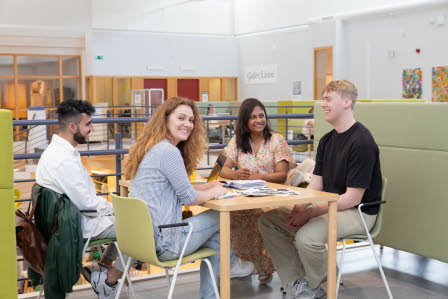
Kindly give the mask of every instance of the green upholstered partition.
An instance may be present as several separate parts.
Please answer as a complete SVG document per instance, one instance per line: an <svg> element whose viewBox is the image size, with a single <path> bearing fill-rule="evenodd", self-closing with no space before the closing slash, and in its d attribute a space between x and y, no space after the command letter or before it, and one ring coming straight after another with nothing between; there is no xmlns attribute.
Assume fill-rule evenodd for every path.
<svg viewBox="0 0 448 299"><path fill-rule="evenodd" d="M1 244L0 249L0 269L2 269L0 277L0 298L17 298L17 260L15 242L15 222L14 211L13 182L13 154L12 131L12 113L8 110L0 110L0 135L2 139L0 146L0 235Z"/></svg>
<svg viewBox="0 0 448 299"><path fill-rule="evenodd" d="M446 214L448 210L448 195L444 188L448 178L448 132L445 127L445 120L448 113L448 103L386 103L375 102L371 103L356 103L355 118L370 129L380 149L380 156L383 176L387 177L388 181L382 231L375 241L379 244L448 262L448 240L446 230L448 226L448 218ZM315 113L315 138L316 145L321 136L333 128L324 119L323 111L316 106Z"/></svg>

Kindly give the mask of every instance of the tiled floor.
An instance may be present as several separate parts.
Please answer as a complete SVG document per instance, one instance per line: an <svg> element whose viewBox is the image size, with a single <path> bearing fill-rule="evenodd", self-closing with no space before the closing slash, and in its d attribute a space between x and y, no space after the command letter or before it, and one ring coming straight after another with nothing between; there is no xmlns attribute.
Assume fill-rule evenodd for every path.
<svg viewBox="0 0 448 299"><path fill-rule="evenodd" d="M394 298L420 299L427 298L448 298L448 264L427 258L385 247L379 255ZM369 246L357 249L349 250L346 256L344 264L343 286L341 286L338 298L352 298L367 299L388 298L385 289L374 259ZM279 290L281 284L276 274L273 281L268 286L259 286L257 277L251 277L231 280L232 298L257 298L261 299L290 298L290 296L283 296ZM166 298L168 291L167 281L163 278L159 278L135 283L137 298ZM199 298L199 272L181 275L176 286L174 298L188 299L193 298ZM92 290L88 289L71 294L70 298L81 298L92 299L97 297ZM120 298L129 298L125 293Z"/></svg>

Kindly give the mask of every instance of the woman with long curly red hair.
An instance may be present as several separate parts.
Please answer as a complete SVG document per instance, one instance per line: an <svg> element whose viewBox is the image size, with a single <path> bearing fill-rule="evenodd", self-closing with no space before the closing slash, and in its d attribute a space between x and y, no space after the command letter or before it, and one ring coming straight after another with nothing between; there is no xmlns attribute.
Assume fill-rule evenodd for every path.
<svg viewBox="0 0 448 299"><path fill-rule="evenodd" d="M156 252L159 260L163 261L175 259L179 256L184 245L189 231L189 226L175 227L159 231L158 225L186 222L193 224L193 230L185 252L187 256L201 247L208 247L219 252L220 246L219 227L219 213L211 209L182 221L181 205L199 205L218 196L226 193L226 189L217 181L201 185L192 185L189 180L189 176L203 156L203 151L206 144L205 129L197 107L193 101L182 97L174 97L164 102L156 111L146 125L141 135L130 149L129 158L126 164L126 178L131 179L130 190L130 197L139 198L147 203L151 215L155 238ZM201 263L200 276L200 298L214 298L215 296L208 268L205 263ZM254 268L253 263L240 260L231 251L231 277L238 277L250 275ZM209 257L216 278L219 270L219 254ZM111 285L115 281L106 281Z"/></svg>

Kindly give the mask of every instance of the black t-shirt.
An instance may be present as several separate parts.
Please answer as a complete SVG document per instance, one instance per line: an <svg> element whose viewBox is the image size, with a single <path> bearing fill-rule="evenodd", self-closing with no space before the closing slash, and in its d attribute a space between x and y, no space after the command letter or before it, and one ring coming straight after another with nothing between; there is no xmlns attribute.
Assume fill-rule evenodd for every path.
<svg viewBox="0 0 448 299"><path fill-rule="evenodd" d="M347 187L362 188L366 190L360 203L372 202L381 200L382 179L379 156L379 149L370 132L365 126L357 122L344 133L337 133L335 129L323 136L318 145L314 175L322 176L323 184L323 190L327 192L336 193L340 195L346 193ZM379 205L363 207L362 210L365 214L373 215L378 213Z"/></svg>

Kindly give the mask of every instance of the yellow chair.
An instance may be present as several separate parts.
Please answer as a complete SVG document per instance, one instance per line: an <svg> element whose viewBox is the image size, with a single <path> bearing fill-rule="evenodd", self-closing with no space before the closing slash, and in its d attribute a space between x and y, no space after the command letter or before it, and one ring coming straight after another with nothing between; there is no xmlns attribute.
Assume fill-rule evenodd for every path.
<svg viewBox="0 0 448 299"><path fill-rule="evenodd" d="M18 189L14 189L14 201L19 200L20 198L21 193L20 192ZM15 202L14 205L14 209L16 210L24 203L22 202Z"/></svg>
<svg viewBox="0 0 448 299"><path fill-rule="evenodd" d="M201 248L189 255L184 256L186 246L190 238L192 231L192 224L188 223L183 223L160 225L158 229L181 226L189 226L190 228L185 244L178 259L167 261L159 261L156 254L154 235L152 222L148 207L144 201L140 199L122 197L112 194L111 196L114 212L118 245L121 252L136 259L150 264L165 269L165 274L170 285L168 299L172 298L175 285L178 273L179 267L184 264L199 260L206 262L208 266L216 296L219 299L219 294L211 265L207 257L217 254L217 251L207 248ZM130 269L131 258L128 259L124 271L124 275L120 282L116 298L119 298L123 283L128 275L129 267ZM172 283L170 280L168 270L175 268Z"/></svg>

